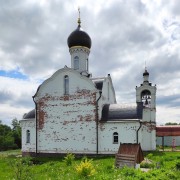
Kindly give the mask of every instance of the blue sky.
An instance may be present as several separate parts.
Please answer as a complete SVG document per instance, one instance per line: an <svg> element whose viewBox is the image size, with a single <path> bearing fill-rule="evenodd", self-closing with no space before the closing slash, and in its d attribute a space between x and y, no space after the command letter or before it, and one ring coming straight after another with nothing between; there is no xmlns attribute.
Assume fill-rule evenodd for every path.
<svg viewBox="0 0 180 180"><path fill-rule="evenodd" d="M70 56L67 44L67 39L69 35L77 26L78 11L77 10L79 5L81 9L81 15L82 27L90 36L92 40L92 46L89 58L90 65L89 69L94 77L106 76L110 73L112 78L116 93L118 103L130 103L135 102L135 87L142 83L143 79L142 74L145 67L145 62L150 75L150 81L157 86L157 123L162 124L169 122L176 122L180 123L180 32L180 1L146 0L132 0L128 1L124 0L100 0L96 1L84 0L55 1L41 0L37 1L33 0L19 0L15 4L13 0L7 0L5 1L0 1L0 60L0 119L5 123L9 124L14 117L21 119L24 114L34 108L32 97L35 93L40 83L49 77L56 71L66 65L70 67Z"/></svg>
<svg viewBox="0 0 180 180"><path fill-rule="evenodd" d="M2 70L0 70L0 76L5 77L14 78L26 80L28 79L28 76L25 75L18 71L20 70L17 69L15 70L8 71Z"/></svg>

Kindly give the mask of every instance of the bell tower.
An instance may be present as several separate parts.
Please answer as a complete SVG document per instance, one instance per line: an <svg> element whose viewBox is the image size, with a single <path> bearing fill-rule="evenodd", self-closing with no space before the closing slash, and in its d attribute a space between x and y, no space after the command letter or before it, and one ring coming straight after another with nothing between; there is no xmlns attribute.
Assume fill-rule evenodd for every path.
<svg viewBox="0 0 180 180"><path fill-rule="evenodd" d="M156 148L156 85L151 85L153 84L149 82L149 73L145 67L145 70L143 74L143 83L139 86L137 87L136 85L136 102L142 102L143 104L143 114L141 132L141 145L144 150L155 150Z"/></svg>
<svg viewBox="0 0 180 180"><path fill-rule="evenodd" d="M69 36L67 42L69 47L69 51L71 55L71 68L81 73L81 74L89 77L89 57L91 45L91 39L89 35L81 28L80 10L81 9L78 9L79 13L78 24L77 30L76 28Z"/></svg>

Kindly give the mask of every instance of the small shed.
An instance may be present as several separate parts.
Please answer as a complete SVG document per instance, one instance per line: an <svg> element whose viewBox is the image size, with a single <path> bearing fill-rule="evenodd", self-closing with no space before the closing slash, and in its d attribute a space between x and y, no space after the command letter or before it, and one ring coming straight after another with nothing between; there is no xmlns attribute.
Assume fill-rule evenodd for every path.
<svg viewBox="0 0 180 180"><path fill-rule="evenodd" d="M117 154L115 156L116 160L115 162L115 166L120 168L124 166L132 167L135 168L136 166L136 164L140 164L144 159L143 152L141 148L140 144L121 143Z"/></svg>

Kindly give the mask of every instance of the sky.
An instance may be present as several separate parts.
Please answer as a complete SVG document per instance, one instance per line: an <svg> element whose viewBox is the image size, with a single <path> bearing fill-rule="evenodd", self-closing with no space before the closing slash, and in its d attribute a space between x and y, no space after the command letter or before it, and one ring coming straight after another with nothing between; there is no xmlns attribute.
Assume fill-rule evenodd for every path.
<svg viewBox="0 0 180 180"><path fill-rule="evenodd" d="M90 0L55 0L51 1L45 0L19 0L15 2L12 0L0 0L0 119L4 123L10 125L13 118L22 119L23 114L34 108L34 103L32 97L41 83L52 75L56 71L66 65L70 67L71 58L67 44L67 39L71 32L77 28L78 10L80 6L81 14L81 27L90 35L92 42L92 46L89 58L89 70L94 77L99 77L111 75L115 90L118 103L132 103L136 101L136 96L135 87L140 85L143 81L143 73L146 66L150 76L149 78L153 85L156 84L157 88L156 100L157 104L156 119L158 126L167 122L175 122L180 123L180 18L180 1L170 0L101 0L94 1Z"/></svg>

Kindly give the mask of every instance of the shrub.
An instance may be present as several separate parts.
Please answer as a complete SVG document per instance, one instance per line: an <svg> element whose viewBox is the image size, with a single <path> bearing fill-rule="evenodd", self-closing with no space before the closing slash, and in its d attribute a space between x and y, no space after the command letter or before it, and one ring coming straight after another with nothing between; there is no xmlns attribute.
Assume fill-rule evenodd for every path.
<svg viewBox="0 0 180 180"><path fill-rule="evenodd" d="M85 177L89 177L95 174L95 170L92 163L92 160L88 160L87 158L83 160L83 162L82 160L80 164L76 166L76 170L79 175Z"/></svg>
<svg viewBox="0 0 180 180"><path fill-rule="evenodd" d="M9 161L9 165L11 166L14 176L13 179L14 179L21 180L19 179L25 180L32 179L32 174L28 166L29 166L29 160L25 158L20 158L18 159L14 159Z"/></svg>
<svg viewBox="0 0 180 180"><path fill-rule="evenodd" d="M140 165L141 168L154 168L156 166L152 163L142 162Z"/></svg>
<svg viewBox="0 0 180 180"><path fill-rule="evenodd" d="M75 157L72 153L68 153L64 159L64 161L68 167L69 166L73 164L72 163L75 158Z"/></svg>
<svg viewBox="0 0 180 180"><path fill-rule="evenodd" d="M106 167L106 171L110 173L114 171L115 169L114 165L109 165Z"/></svg>
<svg viewBox="0 0 180 180"><path fill-rule="evenodd" d="M149 153L147 156L148 159L152 159L153 155L152 153Z"/></svg>
<svg viewBox="0 0 180 180"><path fill-rule="evenodd" d="M177 156L177 159L180 159L180 156Z"/></svg>
<svg viewBox="0 0 180 180"><path fill-rule="evenodd" d="M35 158L31 158L31 160L29 161L31 161L33 165L40 165L44 163L39 160L40 159Z"/></svg>
<svg viewBox="0 0 180 180"><path fill-rule="evenodd" d="M180 170L180 161L176 162L176 169L179 170Z"/></svg>

